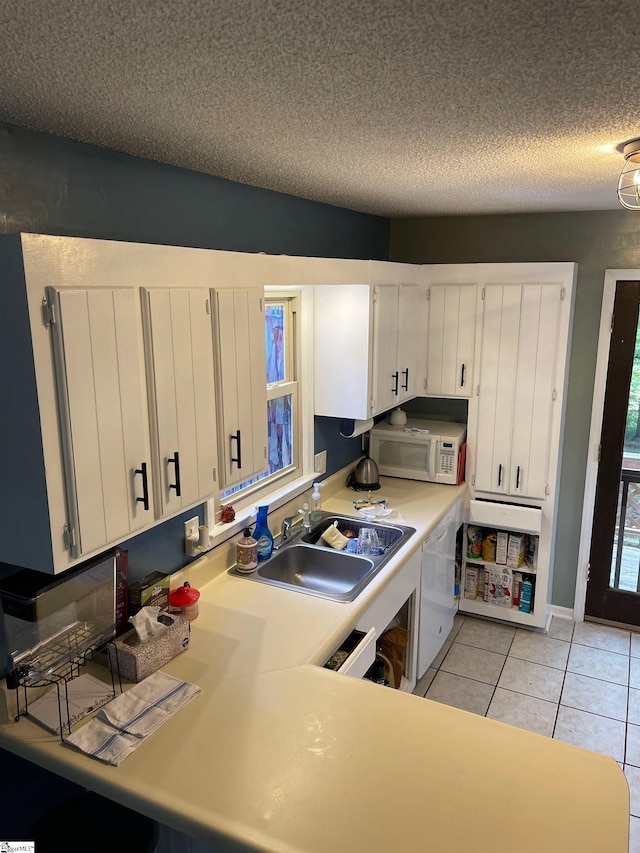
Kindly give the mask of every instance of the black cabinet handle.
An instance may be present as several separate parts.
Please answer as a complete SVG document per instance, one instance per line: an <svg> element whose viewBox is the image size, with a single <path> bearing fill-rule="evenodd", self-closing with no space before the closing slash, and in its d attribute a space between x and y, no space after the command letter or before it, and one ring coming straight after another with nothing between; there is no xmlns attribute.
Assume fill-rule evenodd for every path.
<svg viewBox="0 0 640 853"><path fill-rule="evenodd" d="M463 363L461 366L460 387L464 387L465 383L465 379L466 365Z"/></svg>
<svg viewBox="0 0 640 853"><path fill-rule="evenodd" d="M520 473L521 469L519 465L517 468L516 479L516 489L518 489L520 484Z"/></svg>
<svg viewBox="0 0 640 853"><path fill-rule="evenodd" d="M405 381L402 386L403 391L408 391L408 384L409 368L405 368L402 372L405 376Z"/></svg>
<svg viewBox="0 0 640 853"><path fill-rule="evenodd" d="M140 469L134 469L134 476L140 474L142 477L143 497L136 497L136 502L142 502L144 507L145 511L149 511L149 497L148 486L147 463L142 461Z"/></svg>
<svg viewBox="0 0 640 853"><path fill-rule="evenodd" d="M175 483L169 483L168 489L175 489L177 498L181 496L180 479L179 454L180 452L176 451L173 457L168 457L167 464L171 463L174 465Z"/></svg>
<svg viewBox="0 0 640 853"><path fill-rule="evenodd" d="M397 396L398 392L399 377L399 373L397 371L391 375L394 379L394 388L392 389L392 393Z"/></svg>
<svg viewBox="0 0 640 853"><path fill-rule="evenodd" d="M237 451L237 457L231 456L230 461L232 463L236 462L238 470L240 470L242 466L241 461L241 431L239 428L236 433L230 435L230 441L236 441L237 445L236 449Z"/></svg>
<svg viewBox="0 0 640 853"><path fill-rule="evenodd" d="M502 476L502 467L504 467L500 464L498 467L498 486L502 485L501 484Z"/></svg>

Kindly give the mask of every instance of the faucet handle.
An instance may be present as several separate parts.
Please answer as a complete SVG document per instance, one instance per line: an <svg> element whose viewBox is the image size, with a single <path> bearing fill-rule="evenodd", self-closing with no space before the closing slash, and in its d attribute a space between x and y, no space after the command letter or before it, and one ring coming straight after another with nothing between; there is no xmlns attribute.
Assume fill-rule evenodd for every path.
<svg viewBox="0 0 640 853"><path fill-rule="evenodd" d="M309 505L306 501L298 511L303 517L303 525L306 529L310 529L311 525L309 515Z"/></svg>

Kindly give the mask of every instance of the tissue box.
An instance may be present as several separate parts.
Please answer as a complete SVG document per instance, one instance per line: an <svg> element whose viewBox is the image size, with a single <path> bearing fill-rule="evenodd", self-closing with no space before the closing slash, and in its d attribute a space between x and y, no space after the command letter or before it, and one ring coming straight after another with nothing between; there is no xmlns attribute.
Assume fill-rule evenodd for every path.
<svg viewBox="0 0 640 853"><path fill-rule="evenodd" d="M140 682L189 647L190 641L190 622L182 617L164 615L162 619L171 621L164 633L141 643L134 628L114 641L121 676L129 681ZM113 663L114 651L110 649L109 654Z"/></svg>

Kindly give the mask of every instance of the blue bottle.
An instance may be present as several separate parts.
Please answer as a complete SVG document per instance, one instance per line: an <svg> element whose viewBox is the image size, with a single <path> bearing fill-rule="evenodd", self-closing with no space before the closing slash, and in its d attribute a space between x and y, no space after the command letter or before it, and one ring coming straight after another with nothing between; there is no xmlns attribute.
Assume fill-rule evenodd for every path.
<svg viewBox="0 0 640 853"><path fill-rule="evenodd" d="M257 558L259 563L268 559L272 553L274 540L267 523L268 506L265 505L257 507L258 512L256 526L253 535L257 542Z"/></svg>

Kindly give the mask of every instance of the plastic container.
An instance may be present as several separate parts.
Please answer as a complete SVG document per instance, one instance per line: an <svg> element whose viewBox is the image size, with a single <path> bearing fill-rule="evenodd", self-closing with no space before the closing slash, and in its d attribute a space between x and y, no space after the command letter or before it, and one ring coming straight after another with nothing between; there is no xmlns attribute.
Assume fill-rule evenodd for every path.
<svg viewBox="0 0 640 853"><path fill-rule="evenodd" d="M323 485L317 482L313 484L313 491L311 495L312 507L309 517L310 523L316 523L320 521L322 517L321 512L321 497L320 490Z"/></svg>
<svg viewBox="0 0 640 853"><path fill-rule="evenodd" d="M258 564L257 547L257 541L251 534L250 528L245 528L243 535L237 542L237 550L236 569L241 572L251 572L255 570Z"/></svg>
<svg viewBox="0 0 640 853"><path fill-rule="evenodd" d="M253 535L257 543L257 559L259 563L270 558L272 553L274 541L267 522L268 514L268 505L257 506L258 513L256 525Z"/></svg>
<svg viewBox="0 0 640 853"><path fill-rule="evenodd" d="M196 620L198 613L198 601L200 597L200 592L196 589L191 587L189 582L185 582L182 586L170 592L169 599L170 608L173 612L177 612L183 617L190 621Z"/></svg>

